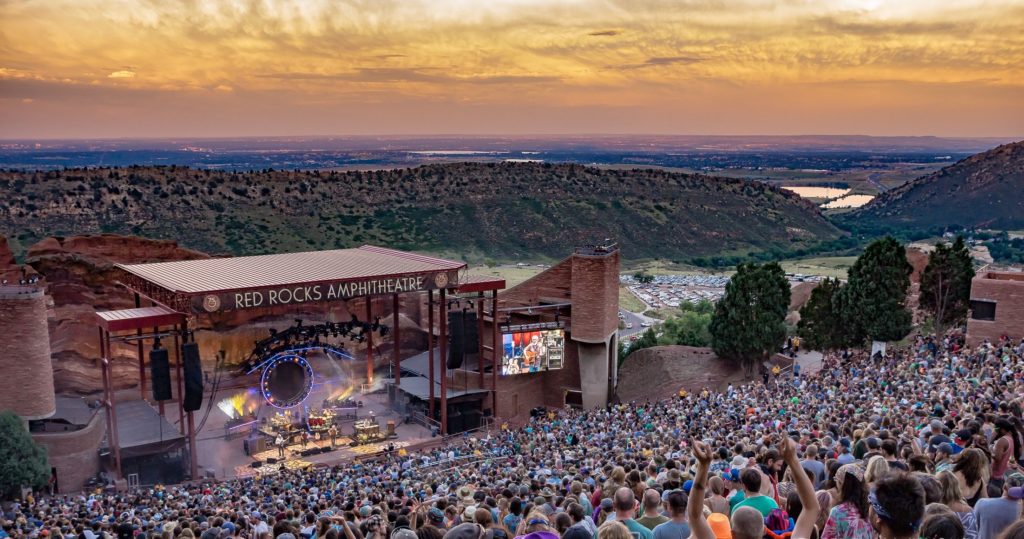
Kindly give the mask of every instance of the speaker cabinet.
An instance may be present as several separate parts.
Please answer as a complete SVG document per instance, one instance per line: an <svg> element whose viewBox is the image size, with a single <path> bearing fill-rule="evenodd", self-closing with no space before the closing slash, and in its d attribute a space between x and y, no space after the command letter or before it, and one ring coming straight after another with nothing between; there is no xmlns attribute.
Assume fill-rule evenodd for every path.
<svg viewBox="0 0 1024 539"><path fill-rule="evenodd" d="M166 401L172 398L171 388L170 369L168 350L164 349L154 349L149 353L152 388L152 396L155 401Z"/></svg>
<svg viewBox="0 0 1024 539"><path fill-rule="evenodd" d="M184 410L188 412L199 410L201 408L203 396L203 376L198 344L193 342L182 344L182 355L184 371L184 385L185 393L183 401Z"/></svg>

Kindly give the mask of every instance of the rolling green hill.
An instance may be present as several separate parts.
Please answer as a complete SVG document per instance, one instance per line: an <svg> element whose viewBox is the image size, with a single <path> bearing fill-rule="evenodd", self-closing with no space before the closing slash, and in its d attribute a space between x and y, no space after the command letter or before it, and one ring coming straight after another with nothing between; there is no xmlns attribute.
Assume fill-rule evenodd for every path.
<svg viewBox="0 0 1024 539"><path fill-rule="evenodd" d="M452 163L397 170L356 172L294 171L227 172L171 167L144 167L84 169L44 172L0 171L0 189L7 194L0 203L0 231L25 246L45 236L108 232L178 240L183 246L213 253L252 254L343 247L372 243L407 249L505 260L562 257L574 247L613 237L620 242L625 257L682 260L697 256L769 250L790 250L834 238L842 234L811 204L792 194L759 182L647 170L605 170L575 165L528 163Z"/></svg>

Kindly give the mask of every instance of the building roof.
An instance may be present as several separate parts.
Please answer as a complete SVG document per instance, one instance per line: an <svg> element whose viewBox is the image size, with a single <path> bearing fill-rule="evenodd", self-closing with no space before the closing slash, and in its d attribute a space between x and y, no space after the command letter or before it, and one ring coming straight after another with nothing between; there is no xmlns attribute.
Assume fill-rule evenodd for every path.
<svg viewBox="0 0 1024 539"><path fill-rule="evenodd" d="M140 308L95 312L99 325L109 332L147 328L151 328L185 323L185 315L163 306L153 306Z"/></svg>
<svg viewBox="0 0 1024 539"><path fill-rule="evenodd" d="M286 286L368 279L381 279L433 272L456 270L466 267L465 263L379 247L366 245L358 248L252 256L126 265L118 264L118 268L172 292L194 295Z"/></svg>
<svg viewBox="0 0 1024 539"><path fill-rule="evenodd" d="M468 275L465 279L460 281L457 292L459 293L491 291L504 289L506 286L506 282L503 278L480 275Z"/></svg>

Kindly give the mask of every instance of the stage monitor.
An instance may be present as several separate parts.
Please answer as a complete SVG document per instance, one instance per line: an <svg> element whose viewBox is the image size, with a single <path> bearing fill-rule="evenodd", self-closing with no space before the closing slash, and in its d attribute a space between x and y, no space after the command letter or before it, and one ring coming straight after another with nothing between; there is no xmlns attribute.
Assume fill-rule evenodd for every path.
<svg viewBox="0 0 1024 539"><path fill-rule="evenodd" d="M564 330L560 329L549 330L529 331L511 333L503 335L503 347L501 375L515 375L561 369L563 365L565 338Z"/></svg>

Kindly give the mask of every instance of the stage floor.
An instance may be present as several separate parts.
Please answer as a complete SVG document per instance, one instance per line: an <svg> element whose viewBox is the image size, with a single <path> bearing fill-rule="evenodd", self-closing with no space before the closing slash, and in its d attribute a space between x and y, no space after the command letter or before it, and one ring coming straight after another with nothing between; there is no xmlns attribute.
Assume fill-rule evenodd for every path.
<svg viewBox="0 0 1024 539"><path fill-rule="evenodd" d="M417 424L404 424L404 417L389 408L386 392L363 395L359 394L358 382L351 397L365 404L358 411L359 418L367 418L372 411L384 432L388 421L395 421L397 436L378 444L368 444L352 447L346 445L354 434L354 419L345 419L339 425L339 434L335 451L305 457L289 458L291 462L305 461L311 464L335 464L360 456L383 451L388 443L394 443L396 449L431 439L430 430ZM197 431L197 450L200 476L214 475L218 478L236 477L241 470L250 476L257 470L249 466L254 459L244 454L243 443L246 435L240 432L226 439L223 431L229 418L216 404L226 399L237 398L242 399L248 388L220 389L201 431ZM358 380L353 373L347 372L335 362L312 356L310 362L316 374L314 386L304 404L317 409L325 399L344 391L353 379ZM178 407L176 401L165 401L166 418L176 429L178 425ZM139 400L139 391L135 389L118 391L118 402ZM208 391L204 397L202 409L194 413L197 428L202 422L210 395ZM269 417L280 410L264 403L259 409L258 417ZM383 388L383 381L387 375L387 371L376 373L376 387ZM227 381L221 386L248 383L245 379ZM276 458L276 448L270 447L267 453ZM357 362L353 368L365 365ZM301 450L301 446L296 444L295 448ZM319 442L330 444L328 440ZM246 427L239 429L248 432Z"/></svg>

